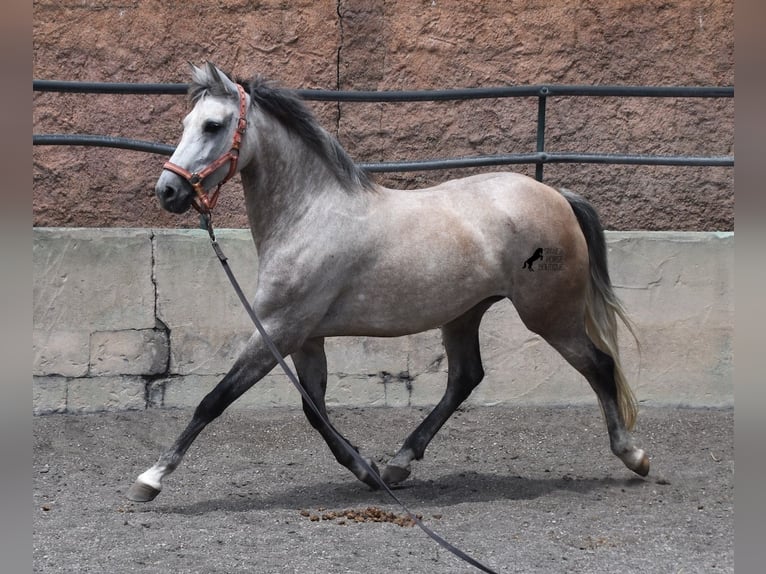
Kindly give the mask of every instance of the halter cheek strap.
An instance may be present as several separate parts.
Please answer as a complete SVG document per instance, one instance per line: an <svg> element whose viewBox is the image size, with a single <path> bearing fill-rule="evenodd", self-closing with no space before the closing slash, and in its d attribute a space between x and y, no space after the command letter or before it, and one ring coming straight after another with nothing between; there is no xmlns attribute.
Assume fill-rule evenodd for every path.
<svg viewBox="0 0 766 574"><path fill-rule="evenodd" d="M233 138L232 144L227 152L199 172L190 172L184 168L169 161L163 165L163 169L170 171L180 176L190 184L196 195L192 203L193 207L201 214L208 214L215 208L221 187L233 177L237 171L240 144L247 127L246 109L247 103L245 91L241 85L237 84L239 99L239 116L237 126ZM208 195L203 186L204 180L227 162L229 163L229 170L214 192Z"/></svg>

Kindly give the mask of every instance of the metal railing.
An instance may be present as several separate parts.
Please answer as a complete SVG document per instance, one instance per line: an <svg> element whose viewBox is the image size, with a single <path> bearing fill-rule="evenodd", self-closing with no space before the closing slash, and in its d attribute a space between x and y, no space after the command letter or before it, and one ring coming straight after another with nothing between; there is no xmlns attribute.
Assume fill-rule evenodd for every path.
<svg viewBox="0 0 766 574"><path fill-rule="evenodd" d="M536 97L538 105L537 114L536 149L531 153L490 155L456 158L369 163L359 163L360 167L371 172L400 172L520 164L536 164L536 179L543 181L543 165L551 163L617 164L679 166L717 166L730 167L734 165L734 156L696 156L551 152L545 149L546 110L549 97L565 96L664 98L734 98L734 87L700 87L544 85L412 91L363 91L295 90L296 94L306 100L367 103L445 101L516 97ZM188 85L179 83L162 84L142 83L96 83L47 80L33 80L33 90L43 92L150 95L186 94ZM71 145L112 147L171 156L175 148L170 145L118 137L86 134L33 134L33 145Z"/></svg>

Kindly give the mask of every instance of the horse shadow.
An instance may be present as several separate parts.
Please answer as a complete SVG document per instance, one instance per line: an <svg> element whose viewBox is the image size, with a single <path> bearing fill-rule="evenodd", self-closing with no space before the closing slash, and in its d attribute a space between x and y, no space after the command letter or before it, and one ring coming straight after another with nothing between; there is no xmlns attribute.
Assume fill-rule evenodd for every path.
<svg viewBox="0 0 766 574"><path fill-rule="evenodd" d="M474 472L458 472L444 475L432 480L412 479L393 489L403 503L416 509L418 505L448 507L466 503L482 503L506 500L515 501L532 500L553 495L560 491L583 494L595 491L640 487L646 480L636 477L619 479L614 477L594 478L573 478L569 477L531 478ZM245 512L257 510L289 510L297 507L306 508L318 507L335 508L388 504L394 502L385 491L373 491L363 485L352 480L344 482L322 482L292 487L266 495L254 494L243 495L234 493L222 497L183 504L177 504L151 507L154 512L184 515L202 515L212 512Z"/></svg>

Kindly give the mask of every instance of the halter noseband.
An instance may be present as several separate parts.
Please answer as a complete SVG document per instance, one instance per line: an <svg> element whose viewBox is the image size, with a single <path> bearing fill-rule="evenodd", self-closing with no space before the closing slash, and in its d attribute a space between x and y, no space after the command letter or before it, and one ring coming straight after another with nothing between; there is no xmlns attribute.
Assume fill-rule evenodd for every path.
<svg viewBox="0 0 766 574"><path fill-rule="evenodd" d="M180 166L168 161L163 165L163 169L173 172L186 180L195 192L196 198L192 201L192 205L199 213L204 215L209 214L216 205L221 187L235 175L237 167L241 140L247 126L246 110L247 102L244 88L237 83L239 98L239 117L237 126L230 149L216 160L200 171L192 173ZM208 195L203 186L203 180L227 162L229 162L229 171L213 193Z"/></svg>

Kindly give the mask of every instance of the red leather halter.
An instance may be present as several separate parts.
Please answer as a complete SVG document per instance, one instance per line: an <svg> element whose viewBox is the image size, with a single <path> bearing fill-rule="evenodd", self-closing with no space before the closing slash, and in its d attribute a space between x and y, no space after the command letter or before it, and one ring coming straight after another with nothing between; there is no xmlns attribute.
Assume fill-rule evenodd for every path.
<svg viewBox="0 0 766 574"><path fill-rule="evenodd" d="M216 160L200 171L192 173L180 166L168 161L163 165L163 169L173 172L188 181L195 192L196 196L192 203L193 207L200 213L204 215L209 214L216 205L221 187L234 176L237 170L239 151L242 137L247 127L246 110L247 103L245 91L241 85L237 84L239 99L239 117L231 148ZM204 179L213 173L228 161L229 163L229 171L213 193L208 195L203 186Z"/></svg>

